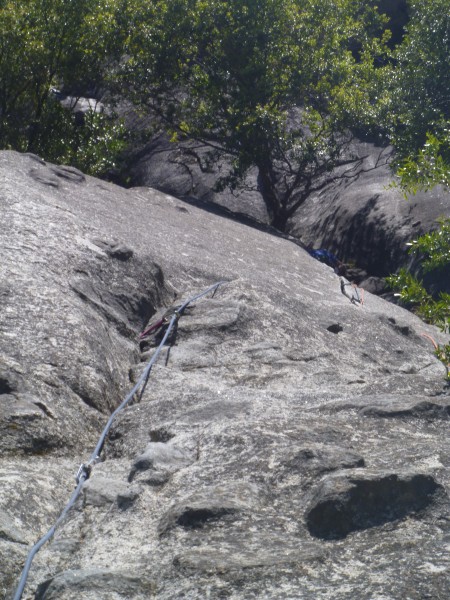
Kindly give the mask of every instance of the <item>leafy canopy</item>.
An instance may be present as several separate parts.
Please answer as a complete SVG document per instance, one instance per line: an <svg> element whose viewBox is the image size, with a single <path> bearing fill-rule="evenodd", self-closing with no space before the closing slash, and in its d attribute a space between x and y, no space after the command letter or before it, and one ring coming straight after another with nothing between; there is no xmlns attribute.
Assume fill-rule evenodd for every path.
<svg viewBox="0 0 450 600"><path fill-rule="evenodd" d="M58 104L50 94L50 88L64 86L75 96L100 87L120 58L128 31L123 22L123 0L0 0L0 147L36 152L51 160L69 160L94 173L102 171L101 162L110 164L121 138L121 131L110 125L105 117L88 115L83 134L76 126L73 115L63 115ZM94 123L101 122L107 132L104 137L115 136L114 144L102 144L98 137L99 132ZM97 156L83 160L83 149L87 146L79 141L80 136L91 140L88 145L96 149ZM100 152L106 152L105 156L100 157Z"/></svg>
<svg viewBox="0 0 450 600"><path fill-rule="evenodd" d="M390 104L386 126L398 153L397 166L403 188L408 192L415 192L420 189L428 189L434 185L442 184L450 188L450 8L448 0L409 0L410 18L403 41L394 52L395 63L385 73L386 88Z"/></svg>
<svg viewBox="0 0 450 600"><path fill-rule="evenodd" d="M99 132L112 143L98 143L96 159L85 162L87 169L111 161L121 145L123 128L115 129L105 117L89 119L83 135L63 118L49 96L50 87L62 88L75 96L121 86L122 95L133 98L138 109L150 106L170 131L173 140L189 137L209 146L209 163L225 152L232 166L222 185L238 186L251 166L258 168L260 187L274 222L282 227L315 186L325 185L332 168L343 159L347 137L340 132L348 129L381 133L396 146L402 186L409 192L439 183L450 185L450 16L447 0L408 0L410 18L403 41L391 53L387 45L390 35L385 21L368 2L353 0L169 0L0 0L0 147L37 152L54 160L84 160L79 139L89 137L92 148ZM102 121L101 128L92 123Z"/></svg>
<svg viewBox="0 0 450 600"><path fill-rule="evenodd" d="M221 0L156 0L142 17L127 52L129 58L124 75L125 87L134 91L137 104L144 103L157 113L176 139L188 138L198 140L210 147L209 159L214 162L223 152L231 158L232 168L222 185L236 186L252 166L258 168L260 189L275 225L281 228L319 182L340 160L348 138L342 135L337 112L330 112L330 98L341 88L360 79L373 69L374 33L381 29L383 21L374 11L354 0L243 0L228 2ZM353 55L351 43L360 47L359 58ZM294 112L295 106L302 106L302 110Z"/></svg>

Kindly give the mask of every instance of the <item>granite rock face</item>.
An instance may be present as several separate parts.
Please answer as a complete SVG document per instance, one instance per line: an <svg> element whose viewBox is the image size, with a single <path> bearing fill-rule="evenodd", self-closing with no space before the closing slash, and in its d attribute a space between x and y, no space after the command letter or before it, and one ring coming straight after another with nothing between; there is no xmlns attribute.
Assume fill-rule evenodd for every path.
<svg viewBox="0 0 450 600"><path fill-rule="evenodd" d="M152 372L145 392L116 417L102 453L76 505L33 562L24 598L97 600L199 598L412 599L449 598L450 492L449 391L444 385L445 367L433 356L433 346L422 332L443 343L442 334L402 309L366 292L363 305L351 303L341 292L339 277L293 242L196 208L148 187L125 190L67 169L46 164L32 156L3 151L0 155L1 246L0 313L0 588L3 596L11 598L30 546L53 525L73 490L77 467L88 458L109 415L129 391L154 351L156 340L139 341L138 333L167 309L217 281L225 281L214 296L199 300L187 309Z"/></svg>
<svg viewBox="0 0 450 600"><path fill-rule="evenodd" d="M218 179L230 170L230 164L224 157L216 164L208 164L206 168L208 147L203 147L198 143L186 142L172 143L165 134L158 134L130 159L130 166L129 175L133 186L149 186L168 194L205 205L212 209L221 209L225 214L230 213L244 215L262 223L269 223L269 217L268 212L258 188L256 172L252 171L248 178L248 186L245 192L239 189L232 192L227 189L220 191L215 190Z"/></svg>
<svg viewBox="0 0 450 600"><path fill-rule="evenodd" d="M410 267L417 273L420 265L407 254L407 242L436 227L438 218L450 215L450 193L439 187L425 193L420 192L406 200L400 190L391 187L394 177L389 165L393 149L354 139L347 151L347 157L355 159L348 167L336 169L331 175L337 179L325 188L309 197L287 224L287 232L308 247L325 248L333 252L343 261L357 266L376 278L385 277L401 267ZM258 222L269 224L268 212L258 188L257 173L251 172L246 183L246 191L213 191L216 181L227 169L226 160L205 170L200 168L199 164L188 151L190 144L172 144L163 136L158 136L140 153L131 170L132 181L137 185L147 185L206 207L235 215L242 220L245 215ZM428 284L447 291L448 287L442 284L442 274L437 279L428 275ZM381 291L378 279L373 282L366 280L365 289L377 293ZM405 3L397 3L391 16L400 20Z"/></svg>

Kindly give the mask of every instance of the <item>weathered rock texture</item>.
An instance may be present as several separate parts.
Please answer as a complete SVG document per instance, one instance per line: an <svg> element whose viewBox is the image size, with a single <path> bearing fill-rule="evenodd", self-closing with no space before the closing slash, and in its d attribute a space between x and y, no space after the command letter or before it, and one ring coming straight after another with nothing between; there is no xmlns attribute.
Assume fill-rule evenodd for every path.
<svg viewBox="0 0 450 600"><path fill-rule="evenodd" d="M78 465L88 459L111 410L122 400L152 354L152 343L139 344L138 334L155 313L219 280L226 281L214 297L200 300L180 319L176 335L153 370L144 396L118 416L107 440L102 459L94 468L75 509L35 559L24 597L44 600L93 599L254 598L357 599L445 599L449 597L450 510L448 506L450 449L448 434L450 397L443 383L445 370L422 331L443 342L440 333L404 310L367 293L364 305L353 304L340 291L339 277L292 242L198 209L150 188L126 190L86 177L74 170L46 165L34 157L4 151L0 156L1 189L0 438L0 584L3 595L10 598L30 545L53 524L71 493Z"/></svg>

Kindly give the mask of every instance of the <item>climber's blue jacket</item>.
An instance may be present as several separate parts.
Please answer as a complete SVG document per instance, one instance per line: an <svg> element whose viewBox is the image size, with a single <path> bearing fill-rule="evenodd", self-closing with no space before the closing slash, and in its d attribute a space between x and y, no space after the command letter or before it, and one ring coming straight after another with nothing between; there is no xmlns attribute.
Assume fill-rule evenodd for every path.
<svg viewBox="0 0 450 600"><path fill-rule="evenodd" d="M311 256L324 263L334 268L338 268L341 264L338 258L328 251L324 249L319 249L315 250L308 250Z"/></svg>

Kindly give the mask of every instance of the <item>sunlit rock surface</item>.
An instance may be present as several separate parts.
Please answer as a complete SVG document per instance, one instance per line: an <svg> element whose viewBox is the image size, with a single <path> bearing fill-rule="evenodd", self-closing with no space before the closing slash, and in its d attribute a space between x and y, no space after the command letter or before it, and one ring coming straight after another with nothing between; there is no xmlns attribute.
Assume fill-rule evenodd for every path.
<svg viewBox="0 0 450 600"><path fill-rule="evenodd" d="M154 368L144 395L115 419L101 461L95 466L74 510L34 560L24 598L93 600L203 598L401 599L449 598L450 492L450 444L448 435L450 396L444 385L445 368L435 357L427 333L438 342L446 338L411 314L366 292L363 306L342 295L338 277L293 242L199 209L149 188L125 190L86 176L73 169L46 165L35 157L4 151L0 155L1 246L0 313L0 589L7 599L12 596L29 548L53 524L71 494L78 466L88 459L110 414L136 382L155 346L139 342L138 334L158 313L220 280L225 282L213 296L198 301L180 318L176 334Z"/></svg>

